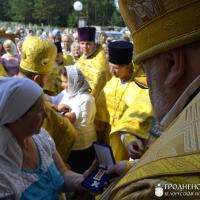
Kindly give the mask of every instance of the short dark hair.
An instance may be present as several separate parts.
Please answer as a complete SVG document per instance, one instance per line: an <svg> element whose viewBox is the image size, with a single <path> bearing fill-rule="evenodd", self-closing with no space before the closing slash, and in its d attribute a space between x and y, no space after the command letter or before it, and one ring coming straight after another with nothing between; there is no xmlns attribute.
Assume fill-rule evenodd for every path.
<svg viewBox="0 0 200 200"><path fill-rule="evenodd" d="M20 66L19 71L19 72L23 74L27 77L31 79L34 75L38 75L38 73L31 72L21 68Z"/></svg>

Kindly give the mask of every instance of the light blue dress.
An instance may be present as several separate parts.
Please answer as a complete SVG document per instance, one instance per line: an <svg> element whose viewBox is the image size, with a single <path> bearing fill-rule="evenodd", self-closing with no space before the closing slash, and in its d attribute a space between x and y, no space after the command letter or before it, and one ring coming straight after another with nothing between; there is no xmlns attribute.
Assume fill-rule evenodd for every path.
<svg viewBox="0 0 200 200"><path fill-rule="evenodd" d="M9 155L9 142L8 147L6 152L7 156L0 155L0 198L10 195L13 195L15 200L55 200L59 199L59 193L63 190L64 184L64 178L56 167L52 156L55 151L55 144L53 140L45 130L41 128L41 132L39 134L32 136L35 143L37 147L40 160L39 167L33 171L29 171L21 169L17 169L16 167L8 167L13 164L7 162L12 162L7 159Z"/></svg>
<svg viewBox="0 0 200 200"><path fill-rule="evenodd" d="M39 180L30 185L22 194L20 199L23 200L38 200L42 199L49 200L55 200L59 199L59 193L61 192L64 181L63 178L57 169L54 162L52 162L49 167L47 171L42 170L44 169L39 168L33 172L39 177Z"/></svg>

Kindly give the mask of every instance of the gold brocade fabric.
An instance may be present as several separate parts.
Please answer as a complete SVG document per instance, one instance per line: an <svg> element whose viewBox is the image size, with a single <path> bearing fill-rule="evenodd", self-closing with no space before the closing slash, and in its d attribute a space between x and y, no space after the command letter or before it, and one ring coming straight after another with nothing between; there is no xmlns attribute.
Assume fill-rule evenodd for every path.
<svg viewBox="0 0 200 200"><path fill-rule="evenodd" d="M63 54L64 62L64 66L73 65L74 64L73 57L71 55L67 54Z"/></svg>
<svg viewBox="0 0 200 200"><path fill-rule="evenodd" d="M61 86L61 82L59 73L64 67L69 65L73 65L74 63L71 56L69 55L66 56L68 57L64 56L64 60L63 64L60 65L54 64L53 69L51 73L47 75L47 77L45 81L44 88L43 86L45 93L47 93L49 95L54 96L61 92L64 89Z"/></svg>
<svg viewBox="0 0 200 200"><path fill-rule="evenodd" d="M45 107L47 114L47 118L44 120L43 127L44 128L48 131L54 140L56 145L57 150L60 154L63 160L66 161L71 151L73 145L77 137L77 132L76 130L67 118L62 116L55 112L52 106L49 102L45 102Z"/></svg>
<svg viewBox="0 0 200 200"><path fill-rule="evenodd" d="M49 95L54 96L61 92L62 91L60 77L59 72L63 67L64 66L59 66L56 64L54 64L53 68L51 73L47 75L43 88L45 93Z"/></svg>
<svg viewBox="0 0 200 200"><path fill-rule="evenodd" d="M53 64L54 64L56 56L56 46L51 42L47 40L43 40L40 38L36 36L28 36L24 41L22 47L22 51L20 65L21 68L27 71L38 74L42 74L47 75L45 74L51 73Z"/></svg>
<svg viewBox="0 0 200 200"><path fill-rule="evenodd" d="M185 45L199 40L200 36L200 19L199 21L200 13L200 0L118 0L119 4L119 9L124 21L127 25L131 33L134 43L134 54L134 63L138 64L143 61L159 53L164 52L170 49Z"/></svg>
<svg viewBox="0 0 200 200"><path fill-rule="evenodd" d="M158 179L172 183L184 183L199 184L200 180L200 143L198 142L200 138L200 93L198 93L194 99L188 104L182 112L167 129L150 147L146 152L138 163L131 168L115 187L111 194L111 198L110 199L114 200L121 199L128 200L135 199L137 200L136 196L141 198L148 199L154 199L155 197L150 198L149 193L145 194L143 189L141 192L138 188L140 182L153 178L154 180ZM155 190L154 186L151 190Z"/></svg>
<svg viewBox="0 0 200 200"><path fill-rule="evenodd" d="M106 83L110 78L111 76L109 68L108 60L107 59L104 51L101 46L97 46L97 50L95 53L95 54L88 58L86 58L83 56L81 56L77 62L74 64L78 66L86 78L92 90L91 94L95 97L95 100L97 98L100 92Z"/></svg>
<svg viewBox="0 0 200 200"><path fill-rule="evenodd" d="M8 77L8 75L5 70L2 64L0 62L0 77Z"/></svg>
<svg viewBox="0 0 200 200"><path fill-rule="evenodd" d="M149 97L148 90L142 89L136 85L134 81L130 81L126 83L122 84L119 78L113 77L106 85L100 94L97 100L97 109L96 120L109 124L111 127L110 133L104 133L109 135L109 142L111 146L116 160L128 159L126 150L121 142L120 133L128 133L133 136L132 140L135 135L140 138L147 139L149 135L149 130L151 125L152 113L152 108Z"/></svg>

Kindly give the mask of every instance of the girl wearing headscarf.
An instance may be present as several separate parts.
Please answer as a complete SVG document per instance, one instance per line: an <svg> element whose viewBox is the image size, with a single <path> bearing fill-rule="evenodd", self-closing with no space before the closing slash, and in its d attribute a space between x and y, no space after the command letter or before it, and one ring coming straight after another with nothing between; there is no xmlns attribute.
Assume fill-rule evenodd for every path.
<svg viewBox="0 0 200 200"><path fill-rule="evenodd" d="M42 88L32 81L25 78L0 78L0 158L0 199L31 200L39 200L43 199L54 200L58 200L60 191L70 192L80 188L80 184L84 178L84 176L66 169L65 165L57 151L53 140L45 130L41 128L44 119L46 115L42 94L43 93Z"/></svg>
<svg viewBox="0 0 200 200"><path fill-rule="evenodd" d="M96 113L96 108L95 101L94 97L90 93L90 87L83 74L77 67L72 65L73 66L68 66L64 68L61 72L61 80L62 84L61 84L64 89L61 93L51 99L53 103L57 105L58 111L64 111L62 114L68 117L74 125L77 130L78 134L78 138L73 146L72 151L67 162L71 167L73 171L81 173L85 171L91 164L94 159L95 155L94 150L92 144L97 138L95 130L94 122L94 118Z"/></svg>
<svg viewBox="0 0 200 200"><path fill-rule="evenodd" d="M8 75L9 76L13 76L17 74L18 74L19 71L20 57L17 51L17 49L15 43L10 40L6 40L3 44L4 50L5 48L6 53L1 57L2 63Z"/></svg>

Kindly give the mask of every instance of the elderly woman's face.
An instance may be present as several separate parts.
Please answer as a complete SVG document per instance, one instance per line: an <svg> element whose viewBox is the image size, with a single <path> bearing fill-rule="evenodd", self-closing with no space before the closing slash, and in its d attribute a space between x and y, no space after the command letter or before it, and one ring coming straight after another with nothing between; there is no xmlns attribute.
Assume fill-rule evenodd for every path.
<svg viewBox="0 0 200 200"><path fill-rule="evenodd" d="M79 55L80 57L81 53L80 46L77 46L73 48L72 51L73 56L77 57L76 56L78 57Z"/></svg>
<svg viewBox="0 0 200 200"><path fill-rule="evenodd" d="M23 126L22 128L23 132L28 134L28 136L39 133L43 123L44 119L46 116L46 112L44 106L44 101L42 95L36 102L20 119L21 121L22 119Z"/></svg>

